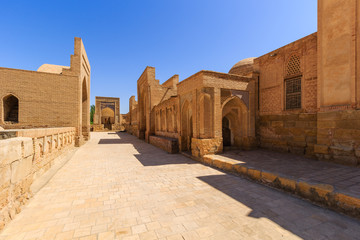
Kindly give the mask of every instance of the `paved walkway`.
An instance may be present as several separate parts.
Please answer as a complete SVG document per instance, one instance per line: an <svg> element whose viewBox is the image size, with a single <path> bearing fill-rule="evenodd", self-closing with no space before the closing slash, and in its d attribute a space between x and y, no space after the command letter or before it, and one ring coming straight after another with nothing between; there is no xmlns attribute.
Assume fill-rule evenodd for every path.
<svg viewBox="0 0 360 240"><path fill-rule="evenodd" d="M306 157L292 154L275 152L266 150L259 149L254 151L241 151L235 150L227 152L218 156L239 161L241 165L257 169L264 170L268 172L279 174L283 176L288 176L294 179L300 179L304 181L321 184L327 184L344 193L360 198L360 168L345 166L328 162L314 160L305 158Z"/></svg>
<svg viewBox="0 0 360 240"><path fill-rule="evenodd" d="M5 229L0 235L0 239L62 239L197 239L318 239L360 239L360 222L328 210L321 208L289 195L203 165L179 154L171 155L125 133L116 133L92 133L92 140L79 149L72 159L58 172L44 188L39 191L24 209Z"/></svg>

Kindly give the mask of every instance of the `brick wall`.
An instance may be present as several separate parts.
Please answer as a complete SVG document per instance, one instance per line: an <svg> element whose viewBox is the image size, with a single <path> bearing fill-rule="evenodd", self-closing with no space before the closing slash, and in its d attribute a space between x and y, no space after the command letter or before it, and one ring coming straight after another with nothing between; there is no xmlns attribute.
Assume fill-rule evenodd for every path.
<svg viewBox="0 0 360 240"><path fill-rule="evenodd" d="M0 68L0 125L6 128L22 128L45 127L75 127L77 136L76 140L78 145L89 138L90 124L90 66L81 38L75 38L74 45L74 53L71 57L71 62L70 67L55 66L56 71L52 68L40 67L38 71L32 71L4 68ZM15 96L19 102L18 123L14 124L5 123L3 106L5 97L11 95Z"/></svg>
<svg viewBox="0 0 360 240"><path fill-rule="evenodd" d="M257 134L260 146L265 148L301 154L314 157L314 144L316 144L317 124L317 33L315 33L258 58L254 62L254 68L259 74L259 105L257 121ZM286 110L285 105L285 82L288 64L292 56L299 56L300 62L300 69L298 74L301 78L301 109Z"/></svg>

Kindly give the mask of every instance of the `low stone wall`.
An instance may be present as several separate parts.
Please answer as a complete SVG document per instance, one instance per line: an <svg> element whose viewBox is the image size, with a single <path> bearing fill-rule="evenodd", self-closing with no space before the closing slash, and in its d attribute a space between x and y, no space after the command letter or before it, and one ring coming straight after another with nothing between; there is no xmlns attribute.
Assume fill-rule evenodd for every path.
<svg viewBox="0 0 360 240"><path fill-rule="evenodd" d="M132 135L139 137L138 134L138 127L137 123L136 125L125 124L125 131Z"/></svg>
<svg viewBox="0 0 360 240"><path fill-rule="evenodd" d="M347 110L345 111L338 111L318 113L317 134L317 143L315 146L315 152L317 157L321 160L329 161L341 164L355 166L360 166L360 110Z"/></svg>
<svg viewBox="0 0 360 240"><path fill-rule="evenodd" d="M161 136L171 138L176 138L176 140L179 136L180 135L176 132L159 131L155 131L156 136Z"/></svg>
<svg viewBox="0 0 360 240"><path fill-rule="evenodd" d="M199 158L203 157L204 155L220 153L223 151L222 138L201 139L200 139L192 138L191 147L192 152L192 156Z"/></svg>
<svg viewBox="0 0 360 240"><path fill-rule="evenodd" d="M104 125L102 124L95 124L93 125L92 125L94 133L95 132L100 131L104 131Z"/></svg>
<svg viewBox="0 0 360 240"><path fill-rule="evenodd" d="M178 139L174 138L170 138L161 136L149 136L149 143L166 151L167 152L172 154L180 152L179 151L179 146Z"/></svg>
<svg viewBox="0 0 360 240"><path fill-rule="evenodd" d="M113 124L112 126L112 130L115 131L124 131L125 130L125 126L122 124Z"/></svg>
<svg viewBox="0 0 360 240"><path fill-rule="evenodd" d="M74 148L75 138L75 128L69 127L64 128L35 129L13 130L1 131L0 133L10 132L16 135L16 137L0 140L0 209L0 230L3 229L6 223L13 219L15 215L21 211L21 207L31 198L32 194L30 188L33 182L47 171L55 164L57 159Z"/></svg>
<svg viewBox="0 0 360 240"><path fill-rule="evenodd" d="M351 194L340 191L333 186L328 184L324 184L314 183L305 178L306 179L297 179L291 176L279 175L281 174L266 171L260 168L256 168L232 159L226 158L216 155L207 155L202 158L195 159L207 165L229 172L238 174L256 181L260 183L286 191L300 196L304 198L325 206L353 217L360 218L360 196L356 193Z"/></svg>
<svg viewBox="0 0 360 240"><path fill-rule="evenodd" d="M314 150L314 145L316 144L317 132L317 117L316 113L301 113L299 114L269 115L260 116L258 124L258 134L260 142L260 146L267 149L305 155L311 157L315 157Z"/></svg>

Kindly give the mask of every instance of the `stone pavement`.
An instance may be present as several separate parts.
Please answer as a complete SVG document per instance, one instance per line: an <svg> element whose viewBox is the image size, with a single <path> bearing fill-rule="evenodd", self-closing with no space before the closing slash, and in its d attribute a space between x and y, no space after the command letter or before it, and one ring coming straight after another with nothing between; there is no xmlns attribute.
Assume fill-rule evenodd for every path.
<svg viewBox="0 0 360 240"><path fill-rule="evenodd" d="M233 150L217 155L208 155L199 160L206 164L212 166L228 171L237 173L262 183L294 193L303 197L360 219L360 168L344 166L332 163L314 160L292 154L275 152L266 150L258 149L260 150L248 151Z"/></svg>
<svg viewBox="0 0 360 240"><path fill-rule="evenodd" d="M356 220L316 206L297 198L239 177L225 173L191 160L179 154L171 155L126 133L108 133L100 132L91 134L92 139L78 150L70 161L40 190L23 210L1 233L0 239L62 239L197 239L360 239L360 222Z"/></svg>

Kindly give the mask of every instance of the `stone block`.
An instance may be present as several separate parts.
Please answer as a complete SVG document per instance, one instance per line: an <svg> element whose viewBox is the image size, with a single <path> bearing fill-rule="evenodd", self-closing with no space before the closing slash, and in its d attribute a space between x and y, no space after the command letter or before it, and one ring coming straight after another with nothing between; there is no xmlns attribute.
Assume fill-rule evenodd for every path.
<svg viewBox="0 0 360 240"><path fill-rule="evenodd" d="M206 155L201 159L203 159L203 163L205 163L207 165L212 166L213 162L212 164L213 160L213 155Z"/></svg>
<svg viewBox="0 0 360 240"><path fill-rule="evenodd" d="M341 207L346 207L348 209L352 209L357 208L359 212L360 210L360 199L358 198L353 197L343 194L339 193L336 193L335 195L335 199L338 203L338 204L343 206Z"/></svg>
<svg viewBox="0 0 360 240"><path fill-rule="evenodd" d="M353 155L353 147L348 145L349 146L338 144L335 145L337 146L330 146L330 150L333 155L338 156L346 156Z"/></svg>
<svg viewBox="0 0 360 240"><path fill-rule="evenodd" d="M261 178L264 182L269 183L271 183L275 181L275 180L278 176L272 173L262 171L261 174Z"/></svg>
<svg viewBox="0 0 360 240"><path fill-rule="evenodd" d="M295 192L296 186L296 181L291 179L280 177L278 177L280 184L282 188L288 191Z"/></svg>
<svg viewBox="0 0 360 240"><path fill-rule="evenodd" d="M240 164L234 164L233 167L234 171L238 173L243 175L247 175L248 168Z"/></svg>
<svg viewBox="0 0 360 240"><path fill-rule="evenodd" d="M285 121L284 124L285 129L286 128L290 128L295 127L296 123L295 121Z"/></svg>
<svg viewBox="0 0 360 240"><path fill-rule="evenodd" d="M5 166L0 168L0 190L3 190L1 189L5 188L9 187L10 183L11 175L11 170L10 163L9 165L5 165Z"/></svg>
<svg viewBox="0 0 360 240"><path fill-rule="evenodd" d="M314 185L311 185L311 189L321 198L325 200L327 200L330 193L332 193L334 191L334 187L330 185L326 184L318 184Z"/></svg>
<svg viewBox="0 0 360 240"><path fill-rule="evenodd" d="M261 180L261 170L254 169L252 168L248 168L247 174L251 179L256 180Z"/></svg>
<svg viewBox="0 0 360 240"><path fill-rule="evenodd" d="M233 172L234 170L234 165L235 165L234 163L229 161L225 161L223 164L223 170L230 172Z"/></svg>
<svg viewBox="0 0 360 240"><path fill-rule="evenodd" d="M317 123L317 127L321 129L321 128L325 129L330 128L336 128L337 126L336 127L336 122L334 121L318 121Z"/></svg>
<svg viewBox="0 0 360 240"><path fill-rule="evenodd" d="M310 121L315 121L317 120L317 116L316 114L304 113L300 113L299 116L299 120Z"/></svg>
<svg viewBox="0 0 360 240"><path fill-rule="evenodd" d="M9 202L9 188L4 188L6 189L0 190L0 209L3 209Z"/></svg>
<svg viewBox="0 0 360 240"><path fill-rule="evenodd" d="M323 145L315 144L314 147L314 151L315 153L324 154L328 154L329 152L329 147L327 145Z"/></svg>
<svg viewBox="0 0 360 240"><path fill-rule="evenodd" d="M22 138L11 138L9 139L1 140L0 149L0 157L1 165L5 165L9 164L14 161L21 159L22 155L22 145L21 147L22 142Z"/></svg>
<svg viewBox="0 0 360 240"><path fill-rule="evenodd" d="M301 181L296 184L296 190L299 195L304 197L306 198L310 198L311 194L312 194L311 191L311 185L306 182L303 182Z"/></svg>
<svg viewBox="0 0 360 240"><path fill-rule="evenodd" d="M336 121L336 128L345 129L360 129L360 120L340 120Z"/></svg>
<svg viewBox="0 0 360 240"><path fill-rule="evenodd" d="M34 154L34 150L33 141L31 138L24 138L23 142L24 150L24 157L27 157Z"/></svg>
<svg viewBox="0 0 360 240"><path fill-rule="evenodd" d="M217 167L215 168L223 169L224 163L224 162L218 159L214 159L212 162L212 166Z"/></svg>
<svg viewBox="0 0 360 240"><path fill-rule="evenodd" d="M272 123L271 121L271 126L274 127L283 127L284 123L283 125L283 121L273 121Z"/></svg>
<svg viewBox="0 0 360 240"><path fill-rule="evenodd" d="M32 156L31 156L24 158L14 162L11 165L11 183L17 183L23 180L31 173L32 167Z"/></svg>

